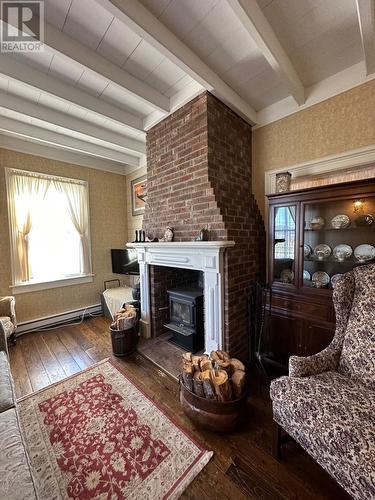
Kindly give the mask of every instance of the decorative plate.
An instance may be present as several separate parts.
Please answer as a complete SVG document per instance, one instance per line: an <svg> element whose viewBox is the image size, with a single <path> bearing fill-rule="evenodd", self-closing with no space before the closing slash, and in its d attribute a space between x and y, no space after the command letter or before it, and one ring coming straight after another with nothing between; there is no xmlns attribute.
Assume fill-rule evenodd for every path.
<svg viewBox="0 0 375 500"><path fill-rule="evenodd" d="M342 261L343 261L350 258L351 257L353 253L353 248L346 244L341 244L336 246L333 250L333 255L337 260Z"/></svg>
<svg viewBox="0 0 375 500"><path fill-rule="evenodd" d="M371 260L375 258L375 247L371 245L367 244L363 244L358 246L354 249L354 255L358 262L366 262Z"/></svg>
<svg viewBox="0 0 375 500"><path fill-rule="evenodd" d="M356 225L359 226L369 226L373 225L375 220L373 215L369 214L362 214L364 215L359 215L355 220Z"/></svg>
<svg viewBox="0 0 375 500"><path fill-rule="evenodd" d="M310 275L309 271L305 270L303 272L303 280L307 281L311 281L311 273Z"/></svg>
<svg viewBox="0 0 375 500"><path fill-rule="evenodd" d="M314 249L314 255L320 260L328 259L332 252L331 248L328 245L324 244L318 244Z"/></svg>
<svg viewBox="0 0 375 500"><path fill-rule="evenodd" d="M323 228L325 224L325 220L323 217L319 216L312 218L310 222L311 229L315 230L319 230Z"/></svg>
<svg viewBox="0 0 375 500"><path fill-rule="evenodd" d="M312 280L315 286L315 287L319 288L324 287L328 285L330 281L330 277L329 276L326 272L322 271L316 271L312 276Z"/></svg>
<svg viewBox="0 0 375 500"><path fill-rule="evenodd" d="M309 257L311 255L313 251L310 245L306 244L305 243L303 248L304 250L304 257Z"/></svg>
<svg viewBox="0 0 375 500"><path fill-rule="evenodd" d="M292 283L294 278L294 274L292 270L290 269L284 269L283 271L282 269L280 276L281 280L285 283Z"/></svg>
<svg viewBox="0 0 375 500"><path fill-rule="evenodd" d="M336 274L331 277L331 282L332 288L336 288L335 287L337 283L344 275L342 274Z"/></svg>
<svg viewBox="0 0 375 500"><path fill-rule="evenodd" d="M339 214L332 218L331 223L332 228L337 229L342 229L347 228L350 224L350 218L345 214Z"/></svg>

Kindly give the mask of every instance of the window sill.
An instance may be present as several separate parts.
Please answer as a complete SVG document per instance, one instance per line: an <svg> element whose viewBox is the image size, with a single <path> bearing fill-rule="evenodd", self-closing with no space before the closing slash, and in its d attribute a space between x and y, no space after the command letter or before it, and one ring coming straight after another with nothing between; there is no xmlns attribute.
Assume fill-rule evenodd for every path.
<svg viewBox="0 0 375 500"><path fill-rule="evenodd" d="M94 276L93 274L89 274L89 275L65 278L57 280L45 282L31 283L20 284L11 286L12 292L14 295L19 294L26 293L43 290L81 284L93 282Z"/></svg>

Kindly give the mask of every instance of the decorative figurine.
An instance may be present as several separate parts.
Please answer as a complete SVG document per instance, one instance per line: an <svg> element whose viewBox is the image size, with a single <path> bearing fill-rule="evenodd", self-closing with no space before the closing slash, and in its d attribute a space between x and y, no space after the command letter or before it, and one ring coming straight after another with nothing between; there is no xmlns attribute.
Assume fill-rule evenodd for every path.
<svg viewBox="0 0 375 500"><path fill-rule="evenodd" d="M288 172L284 172L276 174L276 193L281 193L290 191L292 174Z"/></svg>
<svg viewBox="0 0 375 500"><path fill-rule="evenodd" d="M210 237L210 233L208 228L206 225L206 227L201 229L198 235L195 239L195 241L209 241Z"/></svg>
<svg viewBox="0 0 375 500"><path fill-rule="evenodd" d="M172 227L171 226L167 226L163 237L160 241L165 242L172 242L174 238L174 231Z"/></svg>

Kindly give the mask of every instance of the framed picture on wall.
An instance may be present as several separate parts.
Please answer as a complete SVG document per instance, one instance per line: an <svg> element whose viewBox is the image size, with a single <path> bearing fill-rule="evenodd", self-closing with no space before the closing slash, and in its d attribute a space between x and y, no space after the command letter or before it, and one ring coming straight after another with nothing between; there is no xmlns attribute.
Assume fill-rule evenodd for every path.
<svg viewBox="0 0 375 500"><path fill-rule="evenodd" d="M145 207L147 195L147 181L145 175L131 181L131 190L132 208L132 212L133 216L139 215L143 214Z"/></svg>

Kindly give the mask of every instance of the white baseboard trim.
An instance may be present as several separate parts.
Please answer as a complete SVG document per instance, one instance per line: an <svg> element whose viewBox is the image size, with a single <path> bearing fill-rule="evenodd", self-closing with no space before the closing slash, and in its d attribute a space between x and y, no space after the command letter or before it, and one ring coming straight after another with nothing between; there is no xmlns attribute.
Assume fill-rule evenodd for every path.
<svg viewBox="0 0 375 500"><path fill-rule="evenodd" d="M84 317L89 317L90 314L95 314L102 313L102 304L94 304L74 310L66 311L66 312L40 318L24 322L19 323L17 329L16 335L18 336L42 328L54 326L70 321L81 319L84 314Z"/></svg>

